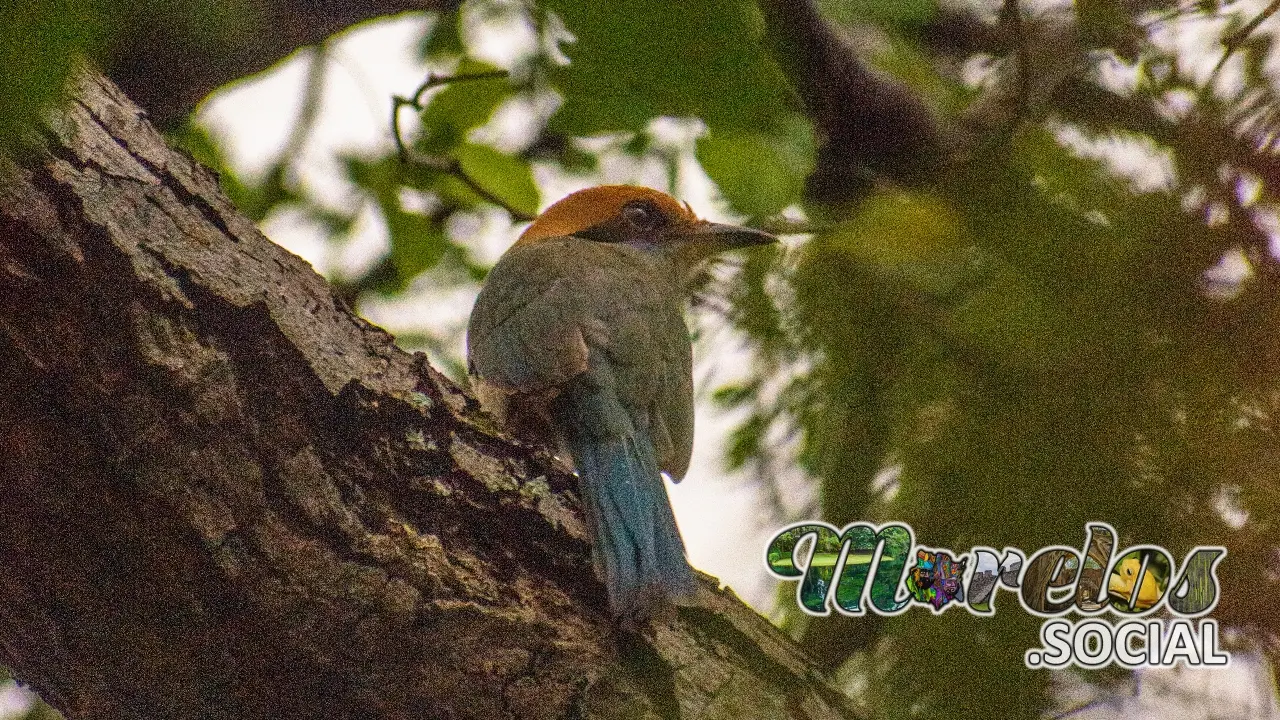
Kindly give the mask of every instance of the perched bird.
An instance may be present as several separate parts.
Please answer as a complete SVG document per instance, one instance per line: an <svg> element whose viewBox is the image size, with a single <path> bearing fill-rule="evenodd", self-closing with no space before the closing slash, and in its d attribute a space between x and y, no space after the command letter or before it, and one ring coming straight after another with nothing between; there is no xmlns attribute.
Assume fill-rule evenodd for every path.
<svg viewBox="0 0 1280 720"><path fill-rule="evenodd" d="M679 482L689 466L693 433L693 391L690 338L682 315L687 284L704 260L719 251L776 241L763 231L704 221L669 195L645 187L602 186L576 192L552 205L528 227L492 269L471 313L467 336L469 370L482 405L518 436L549 441L568 451L577 470L593 543L593 561L606 586L611 607L619 615L643 619L666 601L678 603L692 597L696 585L660 474Z"/></svg>

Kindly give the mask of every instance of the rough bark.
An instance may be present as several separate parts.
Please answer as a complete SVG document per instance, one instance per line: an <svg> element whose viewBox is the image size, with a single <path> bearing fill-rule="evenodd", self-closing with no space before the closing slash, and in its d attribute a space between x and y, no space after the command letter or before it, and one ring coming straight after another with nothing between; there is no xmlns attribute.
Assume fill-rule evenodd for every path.
<svg viewBox="0 0 1280 720"><path fill-rule="evenodd" d="M0 159L0 473L0 660L70 718L221 717L643 718L851 718L849 704L776 629L706 577L698 607L682 608L671 621L629 632L614 625L592 572L572 475L544 451L519 445L495 433L469 397L382 331L353 316L305 262L269 242L227 202L211 173L166 146L138 109L100 75L81 73L68 108L54 117L35 150L16 160Z"/></svg>

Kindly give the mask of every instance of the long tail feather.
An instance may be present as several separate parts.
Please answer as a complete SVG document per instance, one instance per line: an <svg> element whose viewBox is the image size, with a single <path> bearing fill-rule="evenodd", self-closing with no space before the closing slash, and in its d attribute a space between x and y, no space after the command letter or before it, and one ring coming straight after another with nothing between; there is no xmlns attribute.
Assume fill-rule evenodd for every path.
<svg viewBox="0 0 1280 720"><path fill-rule="evenodd" d="M646 429L637 429L635 422L607 390L587 381L561 396L558 415L565 419L566 439L580 476L580 483L593 540L593 560L608 589L611 606L620 614L645 614L659 596L676 603L692 597L696 585Z"/></svg>

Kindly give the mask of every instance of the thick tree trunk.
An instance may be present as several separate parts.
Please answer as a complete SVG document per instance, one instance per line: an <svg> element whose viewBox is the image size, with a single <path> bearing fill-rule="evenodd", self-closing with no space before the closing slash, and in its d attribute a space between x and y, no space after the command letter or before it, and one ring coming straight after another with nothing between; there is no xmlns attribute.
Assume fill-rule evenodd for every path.
<svg viewBox="0 0 1280 720"><path fill-rule="evenodd" d="M418 357L399 351L386 333L353 316L306 263L269 242L227 202L211 173L171 150L122 93L99 75L81 73L67 109L52 120L37 149L17 160L0 159L0 442L0 660L70 718L238 717L627 718L852 717L848 703L778 631L708 579L698 607L682 609L673 621L632 632L615 627L592 572L572 476L544 451L522 447L495 434L471 400Z"/></svg>

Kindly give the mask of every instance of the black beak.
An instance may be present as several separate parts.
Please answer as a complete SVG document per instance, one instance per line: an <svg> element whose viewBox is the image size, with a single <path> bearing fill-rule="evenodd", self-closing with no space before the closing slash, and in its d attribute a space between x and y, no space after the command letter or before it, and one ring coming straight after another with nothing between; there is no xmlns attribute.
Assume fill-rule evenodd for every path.
<svg viewBox="0 0 1280 720"><path fill-rule="evenodd" d="M680 229L680 234L683 240L707 242L712 245L716 251L761 245L777 242L775 235L756 229L727 224L704 222Z"/></svg>

